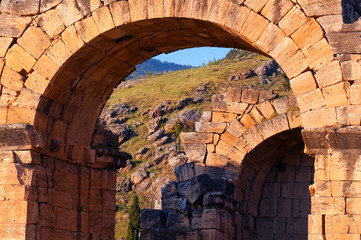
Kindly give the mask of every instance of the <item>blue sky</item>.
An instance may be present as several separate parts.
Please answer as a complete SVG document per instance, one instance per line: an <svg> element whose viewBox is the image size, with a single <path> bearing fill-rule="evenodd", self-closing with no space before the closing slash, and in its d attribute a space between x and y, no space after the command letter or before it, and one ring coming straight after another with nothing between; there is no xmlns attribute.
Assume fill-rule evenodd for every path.
<svg viewBox="0 0 361 240"><path fill-rule="evenodd" d="M204 63L208 63L209 60L217 59L217 60L222 58L227 54L230 49L228 48L203 47L202 47L198 48L192 48L181 50L176 51L168 54L162 54L155 57L154 58L162 61L166 61L184 65L201 66L203 62Z"/></svg>

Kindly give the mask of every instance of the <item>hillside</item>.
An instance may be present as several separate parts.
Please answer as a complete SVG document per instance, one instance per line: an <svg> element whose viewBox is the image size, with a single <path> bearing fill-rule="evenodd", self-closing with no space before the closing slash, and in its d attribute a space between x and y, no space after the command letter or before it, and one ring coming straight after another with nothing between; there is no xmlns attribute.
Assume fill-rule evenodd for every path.
<svg viewBox="0 0 361 240"><path fill-rule="evenodd" d="M159 204L161 187L168 182L175 179L173 171L174 167L185 162L182 148L177 140L177 134L181 131L191 131L193 122L200 118L202 111L209 109L212 94L224 93L226 88L231 86L263 88L272 90L281 97L291 95L288 80L275 62L263 56L239 50L231 50L224 59L210 62L205 67L188 69L155 76L149 76L142 80L119 88L113 93L99 118L98 126L109 130L118 135L112 141L110 145L132 154L133 158L132 163L124 169L119 170L118 176L117 199L117 213L116 238L121 239L125 236L127 221L127 214L130 199L133 193L140 194L141 208L153 208ZM174 116L179 118L179 122Z"/></svg>
<svg viewBox="0 0 361 240"><path fill-rule="evenodd" d="M138 65L136 70L126 78L128 79L132 79L137 78L144 77L148 75L152 75L156 74L165 73L181 70L189 69L193 67L189 65L182 65L164 61L162 61L155 59L150 59Z"/></svg>

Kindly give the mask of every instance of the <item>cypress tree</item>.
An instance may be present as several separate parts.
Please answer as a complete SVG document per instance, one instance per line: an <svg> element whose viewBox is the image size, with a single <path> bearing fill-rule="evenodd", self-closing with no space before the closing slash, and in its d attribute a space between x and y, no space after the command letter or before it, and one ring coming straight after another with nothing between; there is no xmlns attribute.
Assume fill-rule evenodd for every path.
<svg viewBox="0 0 361 240"><path fill-rule="evenodd" d="M141 209L140 209L138 196L135 193L132 198L132 204L130 207L129 216L129 220L127 232L126 240L137 240L138 238L139 233L140 229L140 219Z"/></svg>

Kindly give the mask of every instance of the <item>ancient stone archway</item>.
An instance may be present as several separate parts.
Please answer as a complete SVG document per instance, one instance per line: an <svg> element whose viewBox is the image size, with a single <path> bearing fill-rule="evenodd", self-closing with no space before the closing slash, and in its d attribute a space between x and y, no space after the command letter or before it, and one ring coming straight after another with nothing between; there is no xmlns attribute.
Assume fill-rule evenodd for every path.
<svg viewBox="0 0 361 240"><path fill-rule="evenodd" d="M101 109L112 90L139 63L159 53L195 46L224 46L248 49L274 58L282 67L291 80L291 86L300 107L306 145L309 153L318 154L315 161L336 162L345 174L326 176L320 179L325 187L330 180L349 183L357 178L357 173L349 174L349 167L354 168L359 160L359 146L353 142L359 140L358 128L344 128L360 125L360 87L356 80L360 79L358 32L358 24L346 25L342 23L341 2L337 0L329 2L317 1L258 1L254 0L240 1L217 0L187 1L176 0L138 1L134 0L124 1L41 1L1 1L0 38L1 105L0 109L2 174L0 192L0 208L4 211L11 209L21 209L22 214L13 211L1 220L0 236L32 239L65 236L104 238L112 235L113 221L109 221L113 213L114 172L108 169L119 164L119 160L110 161L105 153L98 153L89 146L96 119ZM333 217L319 218L318 215L339 214L346 219L349 214L358 214L357 210L349 206L345 216L345 204L353 206L356 199L348 198L342 190L339 195L316 194L315 207L325 204L329 207L313 211L316 223ZM67 189L61 182L65 173L73 177L75 189ZM343 149L353 149L352 162L343 162ZM336 133L323 127L341 127ZM60 221L65 216L70 216L67 224ZM326 234L317 228L311 234ZM333 236L344 232L325 231ZM328 140L331 144L321 144Z"/></svg>

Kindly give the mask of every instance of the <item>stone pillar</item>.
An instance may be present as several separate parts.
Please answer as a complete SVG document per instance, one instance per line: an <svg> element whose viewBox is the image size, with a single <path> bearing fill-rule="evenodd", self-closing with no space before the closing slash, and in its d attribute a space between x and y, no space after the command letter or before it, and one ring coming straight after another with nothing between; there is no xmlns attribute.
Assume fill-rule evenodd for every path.
<svg viewBox="0 0 361 240"><path fill-rule="evenodd" d="M309 240L318 239L330 239L337 240L346 239L359 240L361 231L361 127L347 127L343 128L309 129L302 131L306 147L306 153L315 155L315 180L314 185L310 187L312 202L311 215L309 215Z"/></svg>
<svg viewBox="0 0 361 240"><path fill-rule="evenodd" d="M125 153L117 153L102 149L85 148L89 151L79 152L76 159L60 159L45 152L41 136L30 126L26 125L0 126L0 239L23 239L30 240L37 239L41 240L52 239L114 239L115 217L116 169L122 166L130 156ZM91 161L84 161L84 158L91 158Z"/></svg>

